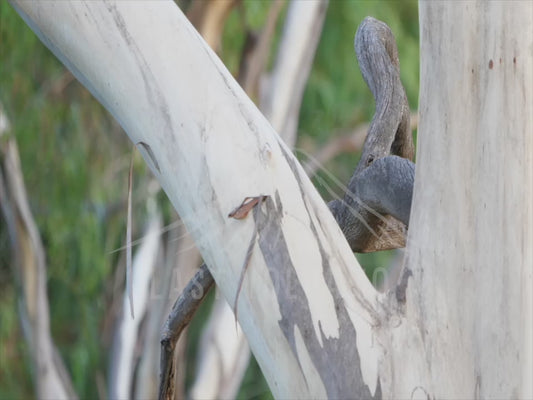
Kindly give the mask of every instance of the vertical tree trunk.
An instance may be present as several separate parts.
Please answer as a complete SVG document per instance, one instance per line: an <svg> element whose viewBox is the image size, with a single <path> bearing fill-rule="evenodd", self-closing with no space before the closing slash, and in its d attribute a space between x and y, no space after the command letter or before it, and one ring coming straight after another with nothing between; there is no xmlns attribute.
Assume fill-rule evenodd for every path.
<svg viewBox="0 0 533 400"><path fill-rule="evenodd" d="M408 268L404 271L407 284L406 302L401 304L397 328L391 330L389 345L394 359L391 391L385 391L395 397L430 394L430 398L533 398L532 388L533 248L533 135L533 4L529 2L422 2L420 3L421 61L420 118L415 191L408 243ZM408 371L419 370L417 379Z"/></svg>
<svg viewBox="0 0 533 400"><path fill-rule="evenodd" d="M45 250L35 221L31 211L22 172L17 143L11 136L9 122L0 103L0 212L11 242L13 272L18 279L19 293L18 303L22 329L28 346L28 350L33 362L32 371L38 399L73 399L77 397L62 359L52 339L46 275L47 270Z"/></svg>

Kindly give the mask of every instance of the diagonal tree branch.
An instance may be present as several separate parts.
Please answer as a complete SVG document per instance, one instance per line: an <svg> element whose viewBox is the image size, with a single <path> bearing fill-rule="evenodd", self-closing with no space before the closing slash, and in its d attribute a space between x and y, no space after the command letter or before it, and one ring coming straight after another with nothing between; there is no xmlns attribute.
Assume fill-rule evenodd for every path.
<svg viewBox="0 0 533 400"><path fill-rule="evenodd" d="M405 243L405 227L408 223L412 198L412 190L414 179L414 164L408 160L394 155L371 160L381 147L389 145L393 154L397 153L412 157L414 150L409 125L410 115L405 94L400 82L396 46L389 28L381 22L367 18L358 31L357 43L377 39L374 31L367 32L366 22L376 23L379 32L393 42L384 48L386 52L381 60L391 82L399 86L403 95L399 97L397 102L392 104L384 91L388 90L387 79L377 85L374 81L374 76L367 74L383 73L376 65L376 60L368 56L368 52L373 50L368 43L359 46L369 45L369 49L359 47L358 52L363 71L378 103L379 112L370 126L365 146L367 160L371 159L365 169L358 167L351 182L347 196L351 201L354 193L357 210L353 206L349 208L349 213L360 212L360 219L354 221L358 229L364 229L366 224L368 230L375 238L363 251L374 251L387 249L393 247L403 247ZM278 128L284 133L289 135L289 141L293 141L294 137L290 135L293 129L282 123ZM191 310L187 310L187 314L172 313L177 320L190 318ZM171 371L163 369L163 385L167 382L165 376ZM387 128L396 135L385 135L382 130ZM390 115L391 108L393 114L390 120L383 120L383 115ZM394 112L399 122L394 131ZM369 219L377 219L377 223L371 225ZM386 219L381 215L390 215L396 219L390 218ZM190 294L183 292L182 297L187 298ZM395 140L391 145L386 140ZM350 227L340 225L348 231ZM172 360L163 353L167 360ZM393 56L392 63L388 61ZM283 59L278 65L283 65Z"/></svg>
<svg viewBox="0 0 533 400"><path fill-rule="evenodd" d="M371 398L380 391L376 366L382 349L371 345L373 327L379 325L382 317L380 297L358 265L335 220L294 156L176 6L172 2L138 3L80 1L71 3L54 0L44 5L38 2L15 2L16 9L52 50L119 120L134 143L144 142L152 151L143 155L190 231L224 296L231 302L236 296L245 243L249 240L256 224L263 227L239 296L239 321L274 395L278 397L348 397L356 392ZM227 214L245 198L261 194L270 196L260 220L227 218ZM349 369L338 364L340 355L351 364Z"/></svg>
<svg viewBox="0 0 533 400"><path fill-rule="evenodd" d="M272 79L267 80L268 100L278 106L270 107L268 117L273 126L291 149L296 141L296 126L288 121L297 121L299 112L301 99L319 39L327 7L327 1L323 0L315 2L292 1L289 6L281 40L278 50ZM235 327L233 314L224 298L217 297L208 326L201 339L209 345L202 350L198 364L198 376L189 394L194 398L234 397L236 388L235 380L240 382L250 353L245 336ZM277 0L272 3L267 21L258 41L248 52L243 54L243 60L239 74L239 82L248 95L252 96L260 75L263 71L275 25L284 2ZM162 375L162 380L167 379ZM266 106L262 104L261 109Z"/></svg>
<svg viewBox="0 0 533 400"><path fill-rule="evenodd" d="M162 351L161 354L161 363L160 367L161 379L158 399L174 399L174 383L173 374L175 373L174 358L174 352L175 346L183 330L187 327L199 306L202 302L209 291L214 285L214 279L204 263L195 274L176 301L168 318L164 325L161 342Z"/></svg>
<svg viewBox="0 0 533 400"><path fill-rule="evenodd" d="M9 126L7 119L0 104L0 205L8 230L12 245L14 271L20 286L20 315L24 334L29 345L33 362L37 398L71 399L77 397L62 359L51 337L49 307L47 287L45 252L38 229L30 209L20 163L18 149L15 139L10 137L8 132Z"/></svg>

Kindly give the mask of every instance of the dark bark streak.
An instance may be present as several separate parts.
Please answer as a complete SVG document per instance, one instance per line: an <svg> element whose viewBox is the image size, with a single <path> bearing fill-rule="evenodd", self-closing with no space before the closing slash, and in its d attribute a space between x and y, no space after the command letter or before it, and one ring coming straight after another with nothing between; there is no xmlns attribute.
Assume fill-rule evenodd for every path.
<svg viewBox="0 0 533 400"><path fill-rule="evenodd" d="M396 293L396 299L399 305L400 304L405 304L406 300L406 295L409 279L409 278L413 275L411 270L407 268L404 268L404 269L400 283L397 285L395 295Z"/></svg>
<svg viewBox="0 0 533 400"><path fill-rule="evenodd" d="M155 170L159 173L161 173L160 167L156 157L152 150L150 145L145 142L141 141L136 143L136 145L138 148L146 153L146 157L152 164Z"/></svg>
<svg viewBox="0 0 533 400"><path fill-rule="evenodd" d="M317 227L312 219L304 189L301 184L300 173L295 162L282 146L280 147L298 183L302 199L310 220L309 227L316 239L321 256L323 276L334 301L336 314L339 325L339 338L327 338L322 332L320 341L314 334L314 329L310 311L307 303L303 303L303 309L294 308L295 302L278 297L279 301L284 301L291 306L291 312L301 318L305 313L309 314L303 324L295 323L301 331L306 347L326 389L329 398L351 398L355 395L359 398L382 398L381 389L379 379L375 393L373 397L369 388L365 382L362 375L360 358L357 350L356 341L357 334L336 283L332 273L327 254L319 238L318 231L321 227ZM296 281L292 286L300 285L294 272ZM267 257L263 251L263 257ZM350 342L345 338L351 338ZM283 234L280 229L279 235ZM300 293L304 293L302 288ZM335 368L330 367L335 364Z"/></svg>
<svg viewBox="0 0 533 400"><path fill-rule="evenodd" d="M109 2L107 5L108 10L111 14L121 36L123 38L126 45L137 62L132 65L138 65L147 98L150 103L156 104L164 124L164 129L169 132L172 130L171 116L170 115L168 105L163 94L157 84L157 80L143 54L140 50L127 28L126 24L122 16L117 10L115 5Z"/></svg>

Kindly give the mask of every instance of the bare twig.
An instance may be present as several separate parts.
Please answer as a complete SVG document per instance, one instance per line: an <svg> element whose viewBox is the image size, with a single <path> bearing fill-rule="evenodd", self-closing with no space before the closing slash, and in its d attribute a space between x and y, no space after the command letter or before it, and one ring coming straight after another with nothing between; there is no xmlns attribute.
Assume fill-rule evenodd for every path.
<svg viewBox="0 0 533 400"><path fill-rule="evenodd" d="M36 394L38 398L68 399L77 397L72 386L70 378L59 354L52 340L50 329L49 306L46 285L46 270L45 253L41 240L38 229L31 212L24 183L17 146L14 138L4 138L10 126L0 104L0 206L6 222L12 246L14 262L13 267L21 288L21 301L20 314L24 334L31 350L31 356L33 360L36 386Z"/></svg>
<svg viewBox="0 0 533 400"><path fill-rule="evenodd" d="M174 363L174 351L176 343L181 333L188 325L197 309L202 302L209 291L214 284L214 280L206 265L203 264L185 288L180 296L176 301L163 329L161 344L161 360L160 369L161 373L160 380L159 399L173 399L174 389L174 382L173 377L175 372Z"/></svg>
<svg viewBox="0 0 533 400"><path fill-rule="evenodd" d="M133 294L132 291L132 250L131 246L132 214L132 189L133 163L135 147L133 149L131 156L128 178L127 217L126 240L126 271L127 291L129 300L131 317L133 320L134 316Z"/></svg>

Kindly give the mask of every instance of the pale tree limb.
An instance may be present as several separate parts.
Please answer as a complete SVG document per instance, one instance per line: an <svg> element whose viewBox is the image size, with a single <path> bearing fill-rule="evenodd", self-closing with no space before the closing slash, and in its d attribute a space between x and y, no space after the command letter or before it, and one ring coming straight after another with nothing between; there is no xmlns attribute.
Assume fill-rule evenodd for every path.
<svg viewBox="0 0 533 400"><path fill-rule="evenodd" d="M198 264L199 255L186 232L182 233L173 239L177 243L168 243L169 247L173 249L173 253L168 253L164 262L165 268L153 270L151 274L143 275L144 281L143 288L152 281L152 288L157 279L158 293L151 293L155 298L145 299L151 301L146 305L150 310L147 314L147 322L142 325L143 331L142 336L137 325L132 327L124 326L120 329L128 331L130 335L144 337L144 343L135 380L135 396L142 398L154 398L157 394L157 387L159 364L159 340L155 340L160 334L161 326L172 305L169 301L170 290L180 292L185 286ZM220 41L225 20L236 1L202 1L193 3L188 14L189 18L204 35L214 50L220 50ZM185 363L184 354L186 339L182 338L178 343L173 343L174 353L171 376L172 390L176 398L184 398ZM129 382L133 379L133 368L129 365L124 365L124 356L119 361L121 365L112 365L111 371L122 371L125 375L120 382L112 377L110 381L114 386L122 382L123 390L129 391L131 386ZM139 142L138 147L141 152L150 152L150 148ZM135 349L130 346L128 354ZM134 363L130 354L130 364ZM174 370L179 363L181 368ZM112 389L110 395L115 396ZM121 392L118 397L126 394Z"/></svg>
<svg viewBox="0 0 533 400"><path fill-rule="evenodd" d="M159 398L185 398L184 382L186 363L185 357L186 333L186 324L181 322L190 320L202 301L192 301L196 308L187 311L183 315L183 308L178 300L172 308L172 303L166 309L167 320L160 338L156 343L161 343L159 351L160 355L158 368L152 369L159 372L158 381L159 389L149 397L154 397L159 392ZM232 0L224 2L206 1L193 3L187 14L189 19L199 31L212 49L219 51L225 22L230 10L237 2ZM178 238L177 251L179 256L176 261L178 267L181 271L176 289L182 298L187 299L189 295L195 297L199 284L201 292L207 294L213 285L213 278L204 265L191 280L197 284L187 288L186 284L191 278L189 271L197 266L200 258L199 253L186 231ZM245 372L246 364L242 364L239 368L233 368L232 380L238 386ZM211 377L197 376L195 382L205 388L213 386ZM226 338L227 341L236 340L231 336ZM214 398L220 397L215 390ZM171 332L171 328L178 330L178 332ZM200 359L197 365L201 366L202 361ZM183 257L186 253L187 257Z"/></svg>
<svg viewBox="0 0 533 400"><path fill-rule="evenodd" d="M533 117L533 2L493 2L457 3L420 1L419 5L420 21L420 122L418 131L417 168L408 243L408 262L402 273L406 286L400 328L389 331L386 345L396 349L391 355L391 365L397 367L403 362L402 371L418 371L389 379L390 385L384 381L385 392L395 393L397 398L420 396L435 398L533 398L533 246Z"/></svg>
<svg viewBox="0 0 533 400"><path fill-rule="evenodd" d="M110 398L132 398L132 385L136 356L136 349L142 320L148 308L150 299L150 284L161 244L160 233L162 224L160 215L155 208L155 200L152 196L146 201L151 203L152 212L149 219L145 233L145 238L135 253L132 268L132 276L133 304L135 311L135 319L129 312L129 302L127 289L124 293L122 310L118 321L112 348L110 363L109 394Z"/></svg>
<svg viewBox="0 0 533 400"><path fill-rule="evenodd" d="M172 225L176 225L166 236L165 252L159 265L154 271L152 278L151 292L149 308L147 312L144 335L144 342L137 371L135 395L138 398L157 398L160 376L161 330L164 323L169 314L176 299L197 270L201 260L200 254L196 248L192 239L179 219ZM175 362L176 368L174 384L174 398L181 399L186 397L185 386L185 372L186 362L185 355L187 335L184 331L175 345Z"/></svg>
<svg viewBox="0 0 533 400"><path fill-rule="evenodd" d="M244 334L238 325L236 327L234 313L224 298L220 297L215 300L212 312L200 341L199 352L199 362L196 371L197 377L189 392L191 399L231 399L235 398L241 384L243 373L249 363L250 355L250 350ZM235 373L239 379L234 378Z"/></svg>
<svg viewBox="0 0 533 400"><path fill-rule="evenodd" d="M299 112L304 91L321 33L328 2L323 0L310 2L293 0L289 6L284 27L283 38L279 47L273 71L268 79L269 83L264 85L261 95L260 108L276 130L281 134L286 143L295 143Z"/></svg>
<svg viewBox="0 0 533 400"><path fill-rule="evenodd" d="M189 20L202 35L211 48L218 53L221 51L221 44L222 34L227 17L231 11L238 2L238 0L203 0L199 1L193 1L187 13Z"/></svg>
<svg viewBox="0 0 533 400"><path fill-rule="evenodd" d="M42 399L68 399L77 398L67 371L59 353L52 340L50 326L49 305L46 284L46 268L45 253L38 230L30 209L22 173L17 145L14 138L9 137L9 123L0 104L0 203L11 241L14 271L20 286L19 310L24 335L28 343L33 361L33 370L36 389L36 397Z"/></svg>
<svg viewBox="0 0 533 400"><path fill-rule="evenodd" d="M272 40L275 32L276 25L286 0L273 0L265 23L259 35L254 32L247 32L241 60L239 67L238 80L244 90L250 97L255 98L257 94L261 77L264 73L270 52Z"/></svg>
<svg viewBox="0 0 533 400"><path fill-rule="evenodd" d="M286 120L297 121L303 92L318 43L327 7L327 1L308 2L291 1L276 57L273 79L268 80L269 84L270 101L276 104L293 103L289 112L281 107L271 107L269 119L289 147L293 148L296 140L295 129ZM208 324L202 335L201 342L202 346L197 363L197 376L190 392L191 399L235 398L249 361L250 351L246 339L239 326L235 327L234 316L231 308L223 297L217 296ZM263 72L276 22L284 2L280 0L276 0L272 4L267 20L257 44L240 65L248 66L239 75L241 85L249 95L253 94L260 76ZM301 74L294 74L298 68Z"/></svg>
<svg viewBox="0 0 533 400"><path fill-rule="evenodd" d="M133 288L132 287L132 250L131 246L132 214L132 197L133 175L133 167L134 153L133 151L130 160L130 165L128 174L127 205L126 238L126 289L128 297L131 316L131 319L134 319Z"/></svg>

